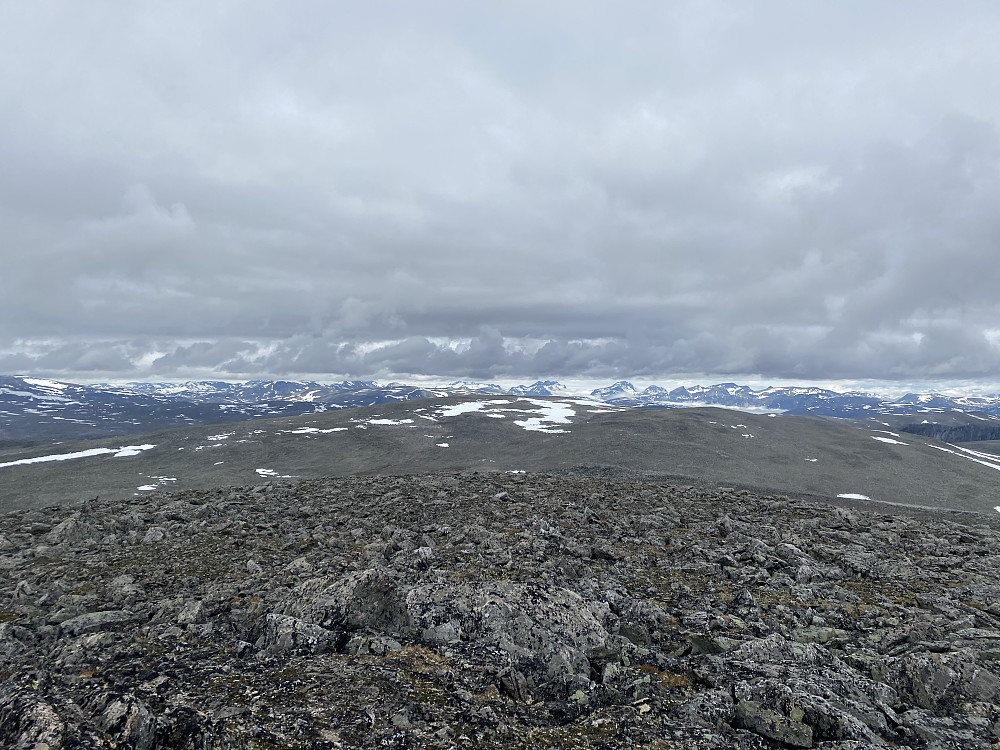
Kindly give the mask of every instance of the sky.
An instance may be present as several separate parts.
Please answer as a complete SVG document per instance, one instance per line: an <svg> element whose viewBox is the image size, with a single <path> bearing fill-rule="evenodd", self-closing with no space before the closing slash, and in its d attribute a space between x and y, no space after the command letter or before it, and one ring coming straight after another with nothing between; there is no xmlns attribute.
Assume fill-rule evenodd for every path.
<svg viewBox="0 0 1000 750"><path fill-rule="evenodd" d="M540 378L724 379L979 382L1000 377L1000 4L985 1L783 0L453 2L287 0L138 3L40 0L0 5L0 372L92 382L107 379L431 377L513 381Z"/></svg>

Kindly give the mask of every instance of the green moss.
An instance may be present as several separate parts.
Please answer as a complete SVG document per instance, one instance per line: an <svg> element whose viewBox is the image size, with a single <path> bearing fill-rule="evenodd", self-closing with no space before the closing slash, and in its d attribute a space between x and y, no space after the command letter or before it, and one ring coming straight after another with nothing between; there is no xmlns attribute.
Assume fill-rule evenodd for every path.
<svg viewBox="0 0 1000 750"><path fill-rule="evenodd" d="M14 621L20 618L21 616L14 612L7 610L0 610L0 624L2 624Z"/></svg>

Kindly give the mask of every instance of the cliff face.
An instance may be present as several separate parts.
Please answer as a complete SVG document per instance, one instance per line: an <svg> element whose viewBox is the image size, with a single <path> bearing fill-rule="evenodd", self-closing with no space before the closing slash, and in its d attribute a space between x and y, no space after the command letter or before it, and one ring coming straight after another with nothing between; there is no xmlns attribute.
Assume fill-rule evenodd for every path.
<svg viewBox="0 0 1000 750"><path fill-rule="evenodd" d="M203 492L148 495L130 502L12 513L0 518L0 745L17 748L655 747L666 748L993 748L1000 743L1000 533L988 527L874 514L750 494L572 476L474 474L339 479Z"/></svg>

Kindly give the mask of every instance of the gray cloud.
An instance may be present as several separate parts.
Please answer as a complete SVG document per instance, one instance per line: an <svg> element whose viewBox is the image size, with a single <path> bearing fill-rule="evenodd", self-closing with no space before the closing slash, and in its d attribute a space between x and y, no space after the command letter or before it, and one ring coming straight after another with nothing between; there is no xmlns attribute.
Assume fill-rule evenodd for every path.
<svg viewBox="0 0 1000 750"><path fill-rule="evenodd" d="M388 377L401 373L475 377L594 376L755 373L783 378L986 378L1000 368L1000 217L1000 50L1000 12L993 3L849 2L819 5L794 2L570 3L480 5L377 2L358 7L316 2L143 6L51 1L8 8L0 32L0 245L0 371L91 377L294 376L298 373Z"/></svg>

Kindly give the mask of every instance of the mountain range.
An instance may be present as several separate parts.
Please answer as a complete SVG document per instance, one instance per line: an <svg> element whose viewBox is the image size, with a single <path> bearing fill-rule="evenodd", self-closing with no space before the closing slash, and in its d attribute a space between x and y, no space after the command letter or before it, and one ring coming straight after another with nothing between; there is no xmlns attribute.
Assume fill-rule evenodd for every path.
<svg viewBox="0 0 1000 750"><path fill-rule="evenodd" d="M226 423L265 418L286 417L395 402L470 394L506 394L525 397L570 396L568 387L550 379L504 389L496 384L460 380L439 388L359 380L328 384L306 381L255 380L239 383L216 381L193 381L182 383L75 384L30 377L0 376L0 446L16 446L127 435L184 426ZM687 386L670 390L654 385L641 390L625 380L579 395L618 407L669 408L717 406L753 412L890 420L891 426L904 429L913 422L933 425L922 428L928 436L945 437L935 425L964 429L963 440L994 440L1000 438L1000 396L951 397L938 394L908 394L895 400L858 392L843 393L814 387L771 387L758 390L733 383Z"/></svg>

